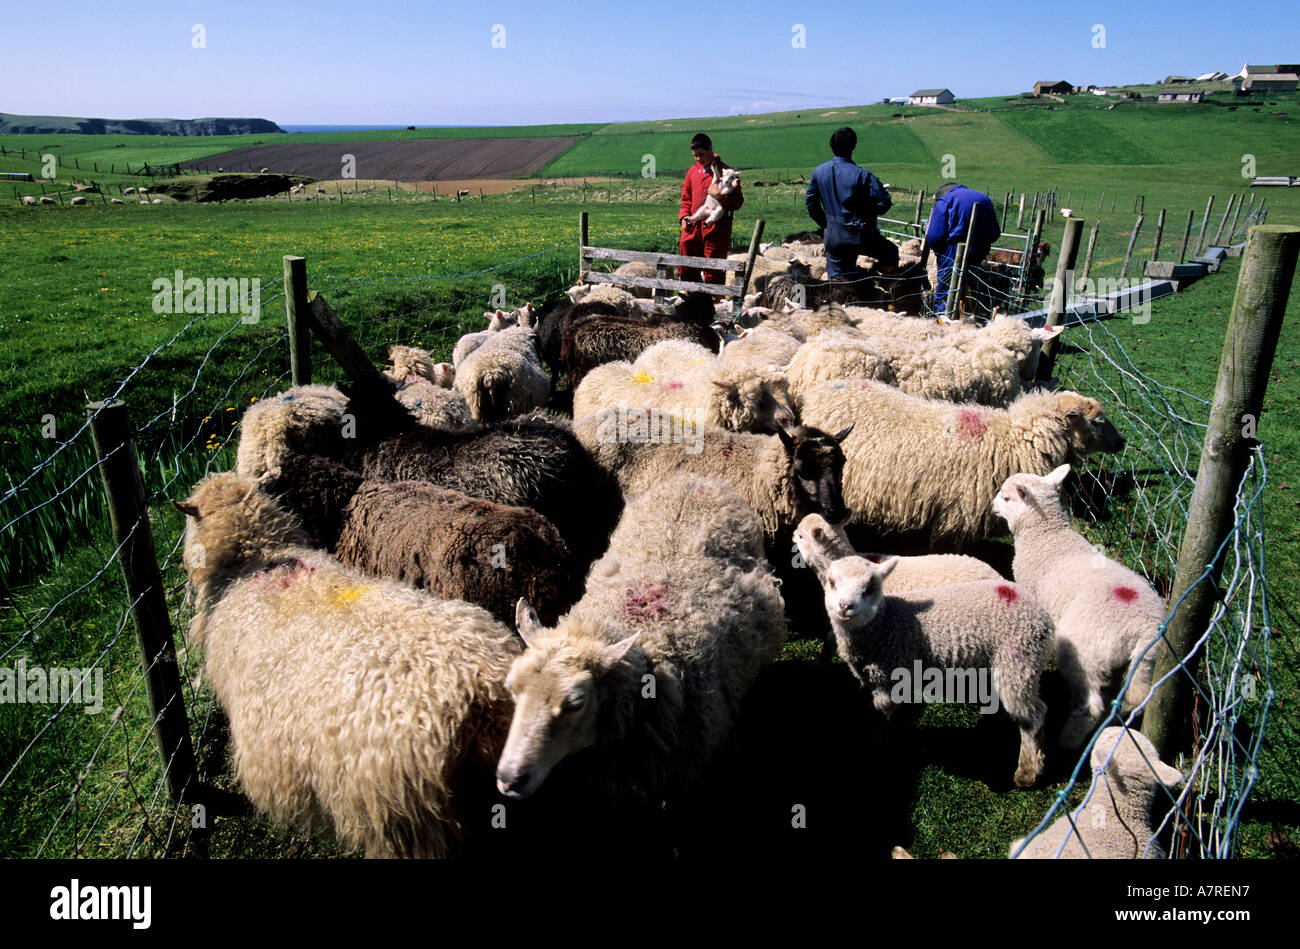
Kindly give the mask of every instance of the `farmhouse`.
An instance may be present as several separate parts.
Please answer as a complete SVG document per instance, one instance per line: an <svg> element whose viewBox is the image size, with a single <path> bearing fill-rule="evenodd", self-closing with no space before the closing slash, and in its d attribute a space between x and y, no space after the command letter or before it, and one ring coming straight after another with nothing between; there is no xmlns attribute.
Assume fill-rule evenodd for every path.
<svg viewBox="0 0 1300 949"><path fill-rule="evenodd" d="M1040 81L1034 84L1034 91L1036 95L1041 95L1045 93L1054 94L1068 94L1073 92L1075 87L1070 83L1064 80L1056 81Z"/></svg>
<svg viewBox="0 0 1300 949"><path fill-rule="evenodd" d="M1192 77L1181 75L1168 75L1162 82L1167 85L1174 84L1186 84L1195 81Z"/></svg>
<svg viewBox="0 0 1300 949"><path fill-rule="evenodd" d="M942 88L937 89L923 89L913 92L909 98L909 104L917 106L951 104L956 100L950 89Z"/></svg>
<svg viewBox="0 0 1300 949"><path fill-rule="evenodd" d="M1261 92L1295 92L1300 78L1294 73L1279 73L1265 73L1249 75L1241 84L1242 93Z"/></svg>
<svg viewBox="0 0 1300 949"><path fill-rule="evenodd" d="M1181 90L1174 92L1164 92L1159 94L1158 101L1162 103L1170 102L1193 103L1199 103L1203 101L1204 94L1204 90Z"/></svg>

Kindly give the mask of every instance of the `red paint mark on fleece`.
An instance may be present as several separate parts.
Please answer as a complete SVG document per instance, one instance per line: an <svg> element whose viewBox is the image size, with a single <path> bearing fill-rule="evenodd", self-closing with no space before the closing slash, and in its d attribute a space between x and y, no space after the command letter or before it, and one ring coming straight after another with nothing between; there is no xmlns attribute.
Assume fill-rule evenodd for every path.
<svg viewBox="0 0 1300 949"><path fill-rule="evenodd" d="M721 455L723 459L730 459L734 452L734 444L729 438L724 444L721 450Z"/></svg>
<svg viewBox="0 0 1300 949"><path fill-rule="evenodd" d="M274 574L282 587L288 588L293 580L301 574L309 575L315 572L315 567L309 567L297 558L283 558L271 561L257 571L256 576L260 579L271 581Z"/></svg>
<svg viewBox="0 0 1300 949"><path fill-rule="evenodd" d="M638 620L660 620L669 614L667 601L668 587L662 584L652 584L644 583L637 587L630 587L627 592L625 603L625 611L630 618Z"/></svg>
<svg viewBox="0 0 1300 949"><path fill-rule="evenodd" d="M1138 595L1137 591L1132 588L1120 586L1122 587L1116 587L1113 591L1113 596L1118 600L1124 603L1130 603L1134 601Z"/></svg>
<svg viewBox="0 0 1300 949"><path fill-rule="evenodd" d="M685 384L683 382L676 380L672 380L663 384L664 391L678 391L685 388Z"/></svg>
<svg viewBox="0 0 1300 949"><path fill-rule="evenodd" d="M999 598L1008 605L1013 604L1018 600L1019 596L1018 592L1012 586L1006 585L1000 585L996 588L996 592Z"/></svg>
<svg viewBox="0 0 1300 949"><path fill-rule="evenodd" d="M988 427L988 422L983 412L973 409L962 409L959 414L958 436L962 441L973 442L981 440Z"/></svg>
<svg viewBox="0 0 1300 949"><path fill-rule="evenodd" d="M872 386L870 382L866 380L857 380L853 383L856 388L865 390L871 388Z"/></svg>

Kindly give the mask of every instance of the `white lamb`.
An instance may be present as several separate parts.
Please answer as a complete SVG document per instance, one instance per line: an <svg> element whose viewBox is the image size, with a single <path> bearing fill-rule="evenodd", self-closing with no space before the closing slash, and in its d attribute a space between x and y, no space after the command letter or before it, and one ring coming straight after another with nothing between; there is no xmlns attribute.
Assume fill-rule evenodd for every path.
<svg viewBox="0 0 1300 949"><path fill-rule="evenodd" d="M1053 636L1050 616L1030 596L1004 580L974 581L885 596L882 583L899 562L894 557L877 564L857 556L832 559L829 549L809 542L809 535L804 535L798 551L823 579L826 606L839 653L859 682L872 693L873 705L888 719L899 702L909 702L914 690L904 688L899 669L910 673L917 668L963 674L951 681L961 686L962 700L972 701L979 674L992 675L992 687L1001 705L1021 730L1020 760L1013 780L1018 787L1032 787L1042 771L1042 754L1039 737L1047 709L1039 693L1040 676L1051 654Z"/></svg>
<svg viewBox="0 0 1300 949"><path fill-rule="evenodd" d="M1057 667L1071 688L1072 708L1060 741L1068 749L1077 749L1100 719L1125 675L1132 672L1132 680L1124 696L1125 713L1144 702L1148 694L1159 648L1159 628L1166 618L1166 602L1140 574L1109 558L1071 527L1070 518L1059 493L1071 466L1065 463L1044 477L1021 473L1006 479L993 503L993 510L1005 519L1015 538L1014 575L1050 612L1057 629Z"/></svg>
<svg viewBox="0 0 1300 949"><path fill-rule="evenodd" d="M499 309L492 313L484 312L484 317L488 322L488 329L468 334L459 339L453 350L453 366L458 368L465 359L480 346L493 334L513 326L517 325L517 314L509 313Z"/></svg>
<svg viewBox="0 0 1300 949"><path fill-rule="evenodd" d="M1091 754L1093 778L1085 803L1070 816L1063 816L1027 843L1023 852L1016 854L1027 838L1018 839L1011 844L1009 856L1020 859L1103 859L1166 858L1166 851L1154 840L1156 831L1152 824L1152 807L1158 800L1173 801L1169 791L1183 782L1183 775L1176 769L1162 762L1153 744L1140 731L1114 726L1101 730Z"/></svg>
<svg viewBox="0 0 1300 949"><path fill-rule="evenodd" d="M688 222L713 224L725 217L726 211L718 198L710 193L702 206L695 212L686 218ZM732 168L722 169L720 175L715 167L714 172L714 179L722 196L730 196L739 184L740 174Z"/></svg>
<svg viewBox="0 0 1300 949"><path fill-rule="evenodd" d="M542 365L534 331L526 327L514 326L493 333L469 354L457 368L454 386L464 397L474 418L482 422L510 418L544 406L550 392L550 378Z"/></svg>

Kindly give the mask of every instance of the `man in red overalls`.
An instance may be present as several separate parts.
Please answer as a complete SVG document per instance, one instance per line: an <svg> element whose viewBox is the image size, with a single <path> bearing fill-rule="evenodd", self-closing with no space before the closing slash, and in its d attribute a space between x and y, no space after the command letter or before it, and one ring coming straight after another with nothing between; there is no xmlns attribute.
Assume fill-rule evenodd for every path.
<svg viewBox="0 0 1300 949"><path fill-rule="evenodd" d="M680 255L726 259L730 247L732 222L731 214L743 205L743 197L739 183L729 196L722 196L712 178L711 168L715 162L722 168L729 167L714 154L710 137L702 133L694 136L689 146L697 162L687 171L683 185L679 219L681 230L679 249ZM687 222L686 218L701 207L709 195L716 197L728 213L714 224ZM726 270L700 270L696 268L680 267L679 275L680 280L720 284L725 282Z"/></svg>

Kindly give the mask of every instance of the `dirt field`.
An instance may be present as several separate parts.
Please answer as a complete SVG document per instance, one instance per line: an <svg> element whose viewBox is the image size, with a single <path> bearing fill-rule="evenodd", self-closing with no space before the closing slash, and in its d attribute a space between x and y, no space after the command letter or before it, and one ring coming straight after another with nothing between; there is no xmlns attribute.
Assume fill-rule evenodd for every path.
<svg viewBox="0 0 1300 949"><path fill-rule="evenodd" d="M264 167L271 172L306 175L318 179L335 179L341 176L343 154L354 154L356 178L407 181L438 181L506 179L533 173L574 143L573 137L519 139L446 139L312 143L252 147L229 152L181 165L194 170L257 171Z"/></svg>

